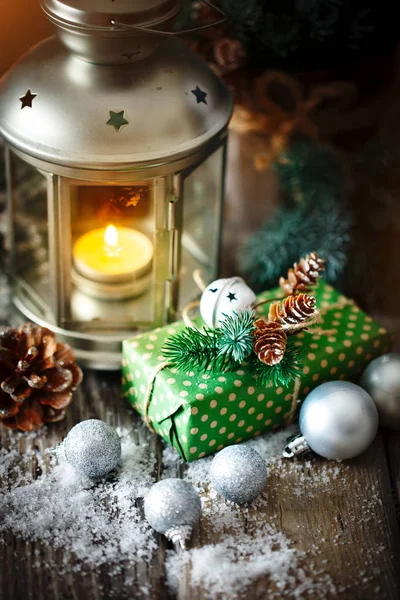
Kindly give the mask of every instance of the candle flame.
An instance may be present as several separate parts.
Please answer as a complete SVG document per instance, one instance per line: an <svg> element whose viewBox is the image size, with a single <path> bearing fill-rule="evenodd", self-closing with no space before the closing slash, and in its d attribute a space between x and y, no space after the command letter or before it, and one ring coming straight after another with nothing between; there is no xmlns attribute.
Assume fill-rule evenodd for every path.
<svg viewBox="0 0 400 600"><path fill-rule="evenodd" d="M119 237L117 229L114 225L108 225L105 231L104 236L104 248L106 256L115 258L120 255L121 249L119 246Z"/></svg>
<svg viewBox="0 0 400 600"><path fill-rule="evenodd" d="M119 239L117 230L115 226L113 225L108 225L105 231L104 235L104 239L105 245L109 250L113 250L117 248Z"/></svg>

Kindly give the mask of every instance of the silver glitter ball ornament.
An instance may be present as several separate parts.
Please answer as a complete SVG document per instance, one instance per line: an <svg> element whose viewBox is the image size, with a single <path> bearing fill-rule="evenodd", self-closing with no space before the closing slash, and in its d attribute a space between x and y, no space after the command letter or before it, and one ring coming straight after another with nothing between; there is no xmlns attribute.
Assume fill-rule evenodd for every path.
<svg viewBox="0 0 400 600"><path fill-rule="evenodd" d="M227 500L237 504L242 504L250 501L257 497L265 487L267 478L267 468L265 462L257 452L251 448L240 444L227 447L221 450L213 459L210 470L211 486L221 495Z"/></svg>
<svg viewBox="0 0 400 600"><path fill-rule="evenodd" d="M341 381L332 381L321 385L314 389L305 399L300 410L299 423L301 434L292 440L285 449L283 455L286 457L299 456L310 450L326 458L340 460L349 459L357 456L367 449L375 438L378 428L378 413L374 402L369 394L359 386L349 382Z"/></svg>
<svg viewBox="0 0 400 600"><path fill-rule="evenodd" d="M168 478L160 481L153 485L144 500L144 508L145 516L150 525L159 533L163 534L174 543L178 543L185 549L186 542L191 536L193 526L197 524L200 518L201 512L201 502L198 494L191 484L183 480L175 478Z"/></svg>
<svg viewBox="0 0 400 600"><path fill-rule="evenodd" d="M121 459L121 442L116 430L101 420L93 419L80 422L73 427L57 450L73 468L89 477L102 477L117 467Z"/></svg>
<svg viewBox="0 0 400 600"><path fill-rule="evenodd" d="M200 313L205 323L210 327L217 327L220 322L224 320L224 315L232 315L233 313L252 312L252 305L256 299L254 292L249 288L242 278L238 277L219 279L212 282L204 291L201 297L200 306Z"/></svg>
<svg viewBox="0 0 400 600"><path fill-rule="evenodd" d="M400 429L400 353L389 353L373 360L368 366L364 372L361 379L360 384L372 397L378 409L380 425L388 428L397 430Z"/></svg>

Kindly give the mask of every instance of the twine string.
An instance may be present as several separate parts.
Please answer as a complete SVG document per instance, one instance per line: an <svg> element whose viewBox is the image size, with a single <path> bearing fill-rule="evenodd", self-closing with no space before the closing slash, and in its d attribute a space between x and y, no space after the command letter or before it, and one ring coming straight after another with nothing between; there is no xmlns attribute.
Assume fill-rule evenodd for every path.
<svg viewBox="0 0 400 600"><path fill-rule="evenodd" d="M190 312L195 308L196 308L200 305L200 301L196 300L191 302L186 305L182 311L182 317L183 321L187 328L188 327L193 328L197 328L195 324L192 320L190 316Z"/></svg>
<svg viewBox="0 0 400 600"><path fill-rule="evenodd" d="M195 269L193 272L193 279L200 291L203 292L206 288L207 286L204 281L201 273L200 269Z"/></svg>
<svg viewBox="0 0 400 600"><path fill-rule="evenodd" d="M282 325L282 328L287 331L290 335L291 334L300 330L303 329L307 328L311 325L315 323L320 321L320 314L317 310L312 317L306 321L301 322L294 324L287 324Z"/></svg>
<svg viewBox="0 0 400 600"><path fill-rule="evenodd" d="M280 301L284 299L284 296L279 296L279 297L267 299L265 299L252 305L252 307L254 310L261 306L266 304Z"/></svg>
<svg viewBox="0 0 400 600"><path fill-rule="evenodd" d="M159 373L166 368L173 364L166 361L159 364L153 371L149 380L144 402L143 411L143 419L146 425L153 433L157 433L151 424L151 420L149 416L149 410L153 392L155 381Z"/></svg>
<svg viewBox="0 0 400 600"><path fill-rule="evenodd" d="M295 417L296 413L299 396L301 385L301 378L299 377L297 378L296 378L293 390L291 407L288 420L287 420L286 424L289 425L292 423Z"/></svg>

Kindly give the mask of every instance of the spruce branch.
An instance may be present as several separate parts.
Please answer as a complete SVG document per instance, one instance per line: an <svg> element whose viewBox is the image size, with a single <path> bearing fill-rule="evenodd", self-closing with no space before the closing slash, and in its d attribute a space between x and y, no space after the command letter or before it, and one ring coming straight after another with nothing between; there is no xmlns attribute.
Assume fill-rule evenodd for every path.
<svg viewBox="0 0 400 600"><path fill-rule="evenodd" d="M239 314L223 315L224 319L220 325L220 331L217 344L218 344L220 358L223 357L227 364L240 364L249 356L252 351L253 345L253 340L252 333L255 327L254 324L255 317L253 312L249 314L247 311Z"/></svg>
<svg viewBox="0 0 400 600"><path fill-rule="evenodd" d="M207 328L200 330L193 328L185 328L185 329L167 339L162 350L162 355L180 371L186 372L191 371L206 371L210 366L215 369L219 367L221 362L218 356L218 348L217 344L218 330Z"/></svg>
<svg viewBox="0 0 400 600"><path fill-rule="evenodd" d="M254 315L245 312L237 314L226 315L219 328L213 329L205 326L202 330L191 328L186 328L182 331L167 339L162 350L163 356L181 372L196 371L204 371L217 372L234 370L252 353L253 345L252 331L254 330Z"/></svg>
<svg viewBox="0 0 400 600"><path fill-rule="evenodd" d="M286 272L300 256L304 256L313 251L327 260L325 277L328 282L336 283L346 266L353 233L353 217L345 202L346 179L343 166L336 154L329 150L307 143L296 143L282 154L275 165L280 186L286 193L286 208L279 211L246 240L239 255L239 266L255 289L266 289L275 285L282 274Z"/></svg>

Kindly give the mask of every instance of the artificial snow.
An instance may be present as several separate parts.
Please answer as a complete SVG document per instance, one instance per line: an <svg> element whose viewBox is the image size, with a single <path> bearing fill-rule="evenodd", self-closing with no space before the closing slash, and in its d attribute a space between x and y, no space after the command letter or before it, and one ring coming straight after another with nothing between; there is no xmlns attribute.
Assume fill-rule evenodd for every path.
<svg viewBox="0 0 400 600"><path fill-rule="evenodd" d="M55 464L55 458L51 459L52 470L33 481L29 472L17 464L21 457L16 449L0 452L0 476L3 481L7 476L10 488L0 490L0 536L7 530L27 540L49 543L53 548L62 548L74 554L79 561L97 567L107 563L115 568L122 562L134 563L140 560L150 560L156 545L152 532L136 506L135 499L143 496L153 482L155 457L150 455L146 447L138 446L132 442L128 430L120 431L122 446L122 466L116 474L96 481L86 478L75 472L68 463ZM24 454L26 462L34 458L39 468L43 468L44 455L31 451ZM14 440L16 447L21 434L15 434Z"/></svg>
<svg viewBox="0 0 400 600"><path fill-rule="evenodd" d="M346 470L352 466L329 462L313 467L314 461L290 461L282 459L281 453L286 441L295 431L294 427L256 438L246 443L260 453L268 465L269 475L264 492L251 504L239 507L225 502L210 488L208 475L212 456L185 465L173 448L166 447L163 453L161 478L181 476L198 489L202 502L202 515L199 527L195 528L190 549L185 552L166 550L166 581L172 594L176 594L183 576L192 590L199 589L201 598L246 598L246 590L252 584L268 590L268 598L324 598L328 592L335 593L335 587L330 577L313 564L320 549L315 545L302 553L279 528L279 508L268 503L271 481L275 477L279 477L284 492L287 480L287 496L292 499L305 494L311 503L323 493L328 492L333 479L345 481ZM47 452L38 452L35 440L40 440L41 432L28 434L10 433L11 448L0 450L0 478L4 487L0 491L0 542L8 531L29 541L38 541L76 557L73 569L104 567L112 575L120 573L125 566L152 562L158 547L157 538L144 519L141 500L155 480L156 458L146 443L135 444L130 429L121 428L122 466L107 477L97 480L85 478L78 474L66 463L57 464L55 457ZM374 507L381 501L377 490L376 495L364 509L365 519L376 518ZM142 594L150 598L155 594L147 582ZM128 577L124 579L126 590L137 584ZM24 445L32 447L21 455L20 450ZM66 573L70 563L66 558L64 566ZM37 566L42 567L39 557L35 557ZM342 543L339 536L333 543Z"/></svg>
<svg viewBox="0 0 400 600"><path fill-rule="evenodd" d="M213 457L209 457L187 464L183 475L202 495L202 523L209 535L211 530L217 543L201 545L180 555L170 550L167 554L167 575L169 588L172 592L177 593L181 574L189 567L190 586L201 587L202 597L209 599L215 598L228 599L247 597L245 592L251 583L261 578L267 579L273 583L272 589L268 589L269 598L281 598L283 594L289 598L304 598L311 594L316 598L324 598L328 591L332 593L336 590L329 576L313 569L312 559L293 547L290 540L272 524L268 523L267 507L268 481L265 491L251 504L238 507L225 501L211 488L208 473ZM288 438L297 431L293 427L285 430L259 437L245 442L263 457L269 470L283 467L282 451ZM163 452L164 477L175 477L182 467L182 462L175 450L167 446ZM312 576L303 570L304 561L308 563L308 572L312 571ZM286 463L292 468L297 463ZM275 520L277 515L268 515Z"/></svg>

